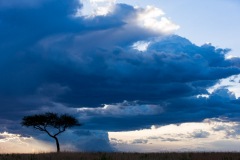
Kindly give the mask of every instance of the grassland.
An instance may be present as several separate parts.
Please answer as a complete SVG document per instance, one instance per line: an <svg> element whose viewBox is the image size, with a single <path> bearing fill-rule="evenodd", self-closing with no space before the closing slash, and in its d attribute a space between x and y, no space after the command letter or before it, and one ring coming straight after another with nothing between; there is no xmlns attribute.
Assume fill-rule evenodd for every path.
<svg viewBox="0 0 240 160"><path fill-rule="evenodd" d="M223 152L217 153L165 153L74 153L65 152L61 153L52 153L30 154L0 154L0 160L240 160L240 153L221 153Z"/></svg>

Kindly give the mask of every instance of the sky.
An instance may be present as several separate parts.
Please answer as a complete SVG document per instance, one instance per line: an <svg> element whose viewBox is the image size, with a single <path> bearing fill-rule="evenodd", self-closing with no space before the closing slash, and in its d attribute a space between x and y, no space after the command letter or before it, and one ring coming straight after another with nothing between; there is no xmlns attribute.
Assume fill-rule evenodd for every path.
<svg viewBox="0 0 240 160"><path fill-rule="evenodd" d="M144 1L134 0L130 2L125 0L38 0L32 1L22 0L20 4L19 0L0 0L0 106L0 153L22 153L55 151L55 144L47 135L31 128L22 127L20 123L23 116L49 112L66 113L72 115L85 125L65 131L59 138L63 150L78 151L121 151L130 152L189 151L239 151L240 138L240 94L239 89L240 75L239 21L240 15L236 13L240 8L240 3L236 0L215 0L207 1L173 0L165 1L159 0Z"/></svg>
<svg viewBox="0 0 240 160"><path fill-rule="evenodd" d="M210 0L212 1L202 0L203 1L198 0L194 1L190 0L183 0L179 1L173 0L166 1L162 0L151 0L147 1L137 0L133 0L130 2L134 5L145 7L143 6L151 5L156 6L162 9L166 14L165 15L181 27L175 33L189 39L194 43L198 45L201 45L205 43L211 43L215 46L222 48L228 48L232 49L232 52L228 54L235 56L239 56L240 48L238 44L239 39L240 35L239 30L240 25L239 21L238 21L240 17L238 13L240 6L240 2L237 0ZM119 0L116 2L125 3L130 3L126 0Z"/></svg>

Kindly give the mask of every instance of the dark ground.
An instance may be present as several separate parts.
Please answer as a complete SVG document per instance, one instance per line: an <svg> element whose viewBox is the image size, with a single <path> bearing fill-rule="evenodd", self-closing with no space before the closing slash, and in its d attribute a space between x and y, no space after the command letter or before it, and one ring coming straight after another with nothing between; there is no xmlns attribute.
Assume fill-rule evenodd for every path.
<svg viewBox="0 0 240 160"><path fill-rule="evenodd" d="M29 154L0 154L0 160L240 160L240 151L239 153L227 152L226 153L220 152L211 152L193 153L80 153L65 152L61 153L51 153Z"/></svg>

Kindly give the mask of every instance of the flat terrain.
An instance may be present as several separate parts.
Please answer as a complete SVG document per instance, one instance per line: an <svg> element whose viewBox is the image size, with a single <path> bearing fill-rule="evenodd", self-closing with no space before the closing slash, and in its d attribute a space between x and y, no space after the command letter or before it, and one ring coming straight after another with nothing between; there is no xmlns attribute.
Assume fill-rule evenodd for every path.
<svg viewBox="0 0 240 160"><path fill-rule="evenodd" d="M210 152L204 153L145 153L93 153L78 153L65 152L61 153L52 153L30 154L0 154L0 160L240 160L240 153L221 153L223 152L217 153L208 153Z"/></svg>

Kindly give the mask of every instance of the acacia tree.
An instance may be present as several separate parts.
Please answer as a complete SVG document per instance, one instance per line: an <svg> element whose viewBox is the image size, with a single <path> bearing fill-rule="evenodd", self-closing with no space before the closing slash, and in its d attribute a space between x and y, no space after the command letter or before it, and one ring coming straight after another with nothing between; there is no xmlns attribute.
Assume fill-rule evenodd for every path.
<svg viewBox="0 0 240 160"><path fill-rule="evenodd" d="M78 126L82 125L78 122L78 120L72 116L65 114L59 115L56 113L47 112L47 113L42 114L38 114L30 116L27 116L23 117L22 122L21 121L22 126L30 127L34 127L33 128L47 133L51 138L55 139L56 144L57 148L57 152L60 152L60 148L59 141L57 137L57 136L63 132L68 128L75 127L73 126Z"/></svg>

